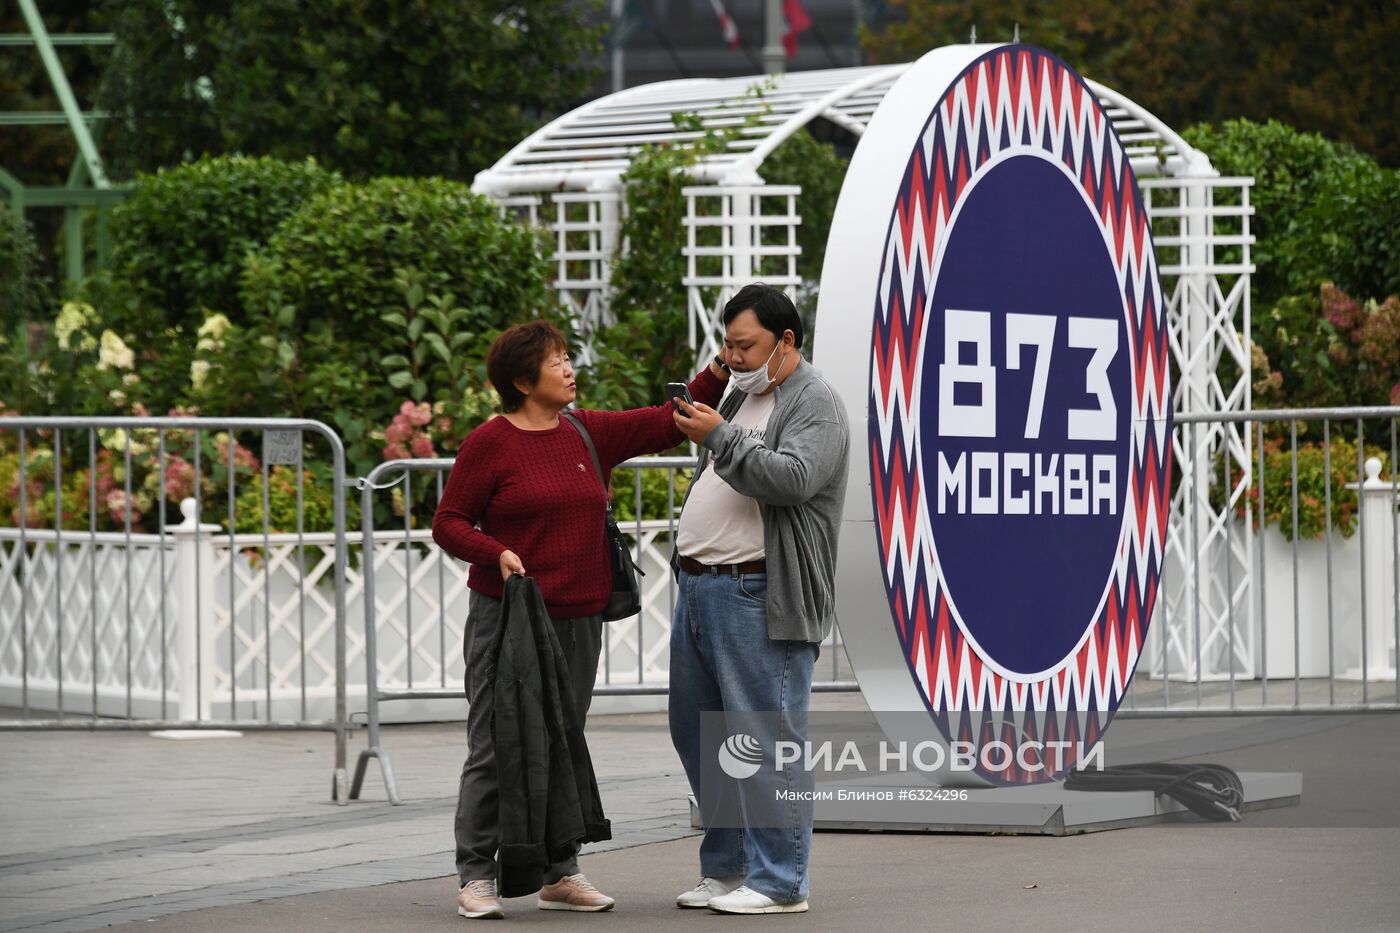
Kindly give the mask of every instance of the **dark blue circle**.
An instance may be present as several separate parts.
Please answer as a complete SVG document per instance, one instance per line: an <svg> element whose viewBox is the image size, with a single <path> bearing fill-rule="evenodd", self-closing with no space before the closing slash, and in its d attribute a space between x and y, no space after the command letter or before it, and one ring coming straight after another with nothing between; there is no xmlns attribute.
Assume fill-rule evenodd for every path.
<svg viewBox="0 0 1400 933"><path fill-rule="evenodd" d="M967 192L948 237L933 296L923 361L920 432L924 489L943 580L964 625L989 660L1014 673L1035 674L1057 665L1073 650L1091 624L1116 558L1127 481L1131 399L1130 346L1118 277L1098 221L1071 178L1041 157L1015 156L994 166ZM944 363L946 313L950 308L988 312L990 321L990 360L996 379L996 437L941 436L939 366ZM1003 487L1005 454L1027 454L1033 472L1037 453L1046 472L1053 454L1060 479L1060 514L1051 514L1050 496L1041 496L1042 514L972 514L970 488L965 513L958 514L955 497L944 496L939 484L940 453L951 471L961 455L969 484L973 452L997 454L997 487ZM1116 351L1106 371L1116 410L1113 440L1069 439L1069 409L1096 409L1098 401L1085 385L1093 350L1069 346L1071 317L1107 319L1118 323ZM1053 315L1056 321L1039 438L1025 437L1037 349L1024 346L1019 370L1007 367L1007 314ZM1080 456L1092 467L1095 455L1113 457L1113 483L1103 474L1102 491L1112 490L1112 508L1101 499L1097 515L1065 514L1065 455ZM955 386L953 400L962 405L981 401L978 385ZM963 343L956 362L972 362L973 346ZM1012 493L1025 492L1029 482L1018 473L1013 479ZM988 491L990 475L983 472L981 490Z"/></svg>

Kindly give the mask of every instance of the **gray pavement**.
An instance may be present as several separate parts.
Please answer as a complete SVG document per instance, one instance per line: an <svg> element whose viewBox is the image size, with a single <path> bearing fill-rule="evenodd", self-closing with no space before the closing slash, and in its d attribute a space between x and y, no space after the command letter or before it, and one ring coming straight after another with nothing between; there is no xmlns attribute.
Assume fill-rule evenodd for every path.
<svg viewBox="0 0 1400 933"><path fill-rule="evenodd" d="M86 930L127 923L173 930L392 930L466 924L453 914L451 815L463 748L460 724L386 727L385 738L406 804L390 808L373 766L364 799L342 808L330 802L330 736L295 733L249 734L240 738L173 741L141 734L7 733L0 766L0 930ZM1108 762L1210 760L1244 770L1298 770L1305 776L1302 806L1248 814L1241 825L1177 824L1062 838L820 833L814 843L811 914L767 920L817 929L915 929L966 922L997 930L1028 923L1047 930L1147 929L1400 930L1400 714L1118 721L1107 734ZM687 821L685 780L667 738L664 714L595 716L588 731L615 840L586 850L584 871L619 900L619 910L598 918L538 912L529 898L510 902L512 924L602 923L621 931L724 921L705 912L677 912L670 898L696 881L695 842ZM859 696L818 696L823 708L858 708Z"/></svg>

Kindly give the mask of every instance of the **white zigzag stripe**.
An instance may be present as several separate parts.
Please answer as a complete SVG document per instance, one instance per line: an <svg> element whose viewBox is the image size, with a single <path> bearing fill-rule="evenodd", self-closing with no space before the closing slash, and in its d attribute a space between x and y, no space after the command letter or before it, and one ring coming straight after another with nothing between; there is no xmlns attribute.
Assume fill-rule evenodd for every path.
<svg viewBox="0 0 1400 933"><path fill-rule="evenodd" d="M1132 329L1140 334L1147 325L1146 308L1150 301L1158 328L1164 312L1156 266L1140 201L1121 189L1132 173L1123 148L1095 97L1066 69L1053 69L1049 58L1041 58L1037 71L1021 68L1013 104L1010 54L990 55L976 64L976 93L970 100L967 79L957 81L940 102L920 142L926 173L935 174L935 141L941 132L946 153L956 153L960 130L970 171L983 130L993 153L1001 148L1002 130L1014 147L1025 133L1037 147L1048 137L1052 154L1068 160L1094 190L1108 189L1127 199L1126 210L1115 209L1113 197L1103 197L1100 221L1110 225L1117 240L1113 257L1120 284L1131 296ZM1093 693L1096 707L1107 710L1110 699L1122 694L1141 647L1131 627L1122 665L1118 661L1116 627L1104 624L1106 642L1100 642L1097 627L1077 653L1044 679L1028 684L1011 682L984 666L973 684L970 643L963 637L953 659L942 641L930 646L921 631L915 646L915 664L921 688L941 709L960 710L969 702L977 713L985 693L999 710L1009 697L1014 708L1023 709L1027 699L1040 711L1051 696L1062 711L1071 696L1082 710ZM878 359L873 358L872 396L878 424L877 453L887 469L891 462L896 418L918 508L911 532L899 520L894 529L885 566L888 586L901 571L905 580L905 611L912 620L915 570L922 569L930 589L929 609L937 605L939 583L926 501L919 493L922 481L917 434L922 367L915 367L912 398L904 391L904 365L896 353L888 374L888 401L882 401ZM930 279L937 251L944 242L951 203L922 204L922 183L909 204L910 242L906 252L898 226L892 228L881 285L882 305L888 326L895 269L901 272L901 308L908 323L915 270L923 272L927 302L931 301ZM1138 505L1130 495L1114 573L1120 600L1127 589L1130 557L1139 593L1145 590L1149 566L1160 561L1163 546L1156 531L1160 514L1155 496ZM1152 358L1132 361L1145 375L1142 392L1133 391L1133 474L1141 475L1149 429L1156 439L1159 477L1170 453L1165 429L1170 387L1164 372L1160 392L1157 387L1158 365ZM892 514L899 515L906 492L891 489ZM921 360L928 307L922 328L912 336ZM933 218L932 243L924 230L924 217ZM945 169L956 180L958 155ZM1137 534L1138 518L1145 519L1146 539ZM990 92L993 67L997 77L995 97ZM1032 85L1037 91L1038 106L1033 104ZM1109 662L1101 673L1100 657ZM1082 660L1086 675L1077 673ZM1138 242L1140 224L1145 241Z"/></svg>

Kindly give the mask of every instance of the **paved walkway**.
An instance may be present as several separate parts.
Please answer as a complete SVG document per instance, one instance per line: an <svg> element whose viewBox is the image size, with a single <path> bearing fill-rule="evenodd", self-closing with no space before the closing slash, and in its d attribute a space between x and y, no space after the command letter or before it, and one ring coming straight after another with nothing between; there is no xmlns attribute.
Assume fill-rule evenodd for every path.
<svg viewBox="0 0 1400 933"><path fill-rule="evenodd" d="M342 808L330 803L330 737L285 732L176 742L140 734L5 733L0 778L0 930L91 930L126 923L171 930L427 930L465 923L452 913L451 817L462 753L462 726L448 725L387 727L385 735L406 804L390 808L373 768L364 800ZM1250 814L1238 825L1178 824L1066 838L820 834L814 846L812 914L771 920L814 929L909 929L965 923L998 930L1029 923L1046 930L1147 929L1400 930L1400 715L1120 721L1108 732L1108 761L1212 760L1244 770L1297 770L1304 773L1303 806ZM619 910L597 921L615 930L645 930L717 921L707 913L675 911L670 898L695 881L695 842L687 822L685 782L667 736L664 715L596 716L590 723L590 740L615 840L587 851L584 870L621 901ZM525 898L510 903L515 927L586 921L540 912ZM817 697L824 708L851 708L858 696Z"/></svg>

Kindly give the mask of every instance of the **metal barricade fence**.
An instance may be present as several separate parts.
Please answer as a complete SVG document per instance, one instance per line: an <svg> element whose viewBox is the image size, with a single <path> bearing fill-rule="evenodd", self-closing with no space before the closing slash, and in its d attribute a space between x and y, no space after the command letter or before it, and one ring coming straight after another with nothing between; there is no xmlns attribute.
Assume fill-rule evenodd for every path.
<svg viewBox="0 0 1400 933"><path fill-rule="evenodd" d="M348 802L345 456L340 436L321 422L302 419L178 417L54 417L0 417L0 472L9 487L0 528L0 729L232 729L245 730L322 729L334 733L333 798ZM307 496L312 489L322 525L329 505L330 527L306 531ZM275 534L271 525L274 487L282 521L295 528ZM262 443L258 453L240 443L252 434ZM309 445L318 446L325 459L305 457ZM222 523L204 523L206 504ZM185 520L173 526L169 519L178 508Z"/></svg>
<svg viewBox="0 0 1400 933"><path fill-rule="evenodd" d="M413 529L407 507L403 531L387 535L371 526L375 491L402 487L403 503L411 502L414 474L432 473L438 502L453 458L388 460L360 481L364 575L367 747L359 756L350 792L351 799L358 798L370 759L378 759L391 803L399 800L391 762L381 743L380 702L449 699L463 701L462 629L467 614L466 565L448 557L432 543L430 529ZM676 470L693 468L695 457L634 457L615 469L633 471L633 519L618 522L633 543L634 558L647 574L642 579L643 610L636 618L607 623L595 697L666 695L671 613L677 590L668 562L681 497L677 495ZM837 629L822 645L830 656L830 679L813 683L814 692L856 691ZM643 472L666 470L666 502L662 516L644 516ZM395 585L391 595L379 595L376 588L392 579ZM385 652L384 639L394 640Z"/></svg>
<svg viewBox="0 0 1400 933"><path fill-rule="evenodd" d="M453 459L389 461L347 484L343 443L327 425L303 419L0 417L0 514L0 729L327 729L335 734L333 794L341 804L358 795L370 757L379 759L391 801L399 798L380 734L381 701L463 699L461 644L467 609L467 566L444 555L412 520L413 478L430 472L438 499ZM1129 717L1400 711L1396 645L1400 640L1400 516L1397 512L1397 406L1180 415L1173 432L1176 463L1160 594L1142 653L1118 714ZM691 457L646 457L619 465L633 471L633 517L621 523L644 569L642 614L608 625L597 696L665 695L670 624L676 592L668 561L679 501L675 471L694 466ZM354 598L363 599L367 747L347 781L347 688L359 634L346 628ZM374 528L375 491L401 485L403 531ZM828 642L831 678L814 684L814 691L856 690L837 630ZM643 491L646 472L667 470L664 511ZM360 489L360 535L347 534L346 484ZM238 442L252 433L262 439L261 458ZM324 523L329 510L331 528L307 528L308 507ZM328 456L306 458L308 444L320 445ZM186 520L171 525L177 503Z"/></svg>
<svg viewBox="0 0 1400 933"><path fill-rule="evenodd" d="M1118 716L1137 717L1400 711L1400 675L1395 658L1400 631L1400 473L1396 470L1398 406L1186 414L1176 416L1173 440L1176 465L1157 611Z"/></svg>

